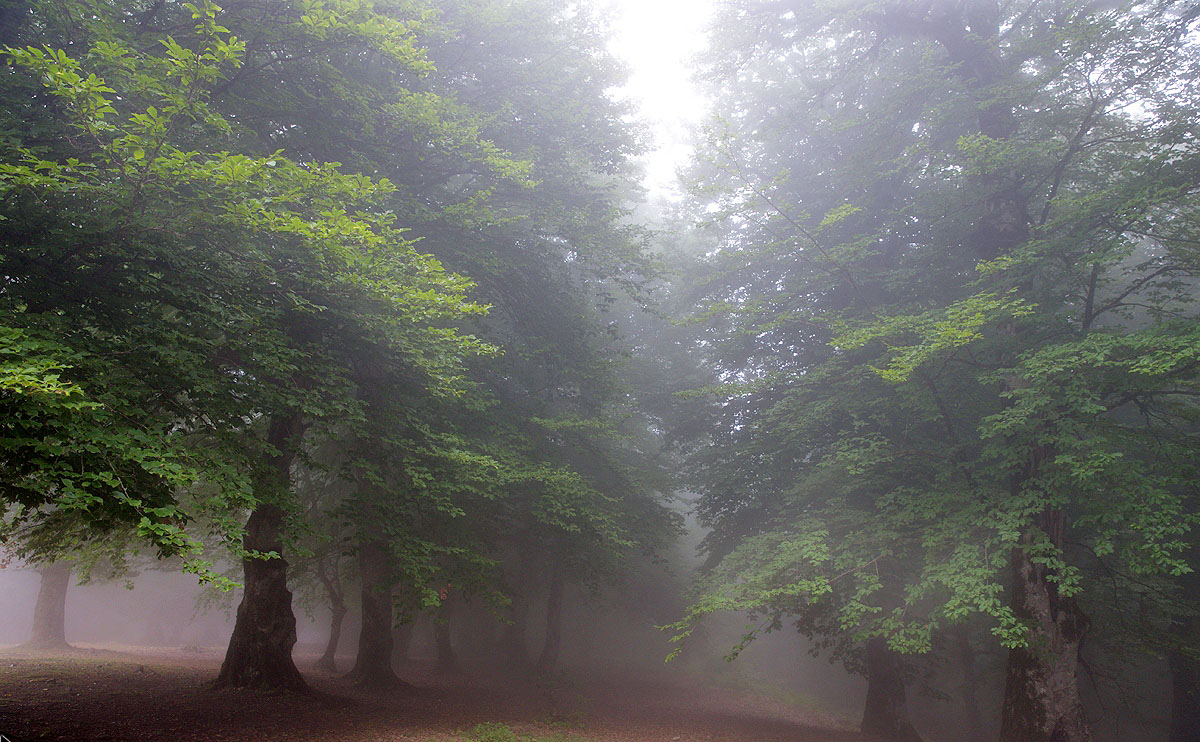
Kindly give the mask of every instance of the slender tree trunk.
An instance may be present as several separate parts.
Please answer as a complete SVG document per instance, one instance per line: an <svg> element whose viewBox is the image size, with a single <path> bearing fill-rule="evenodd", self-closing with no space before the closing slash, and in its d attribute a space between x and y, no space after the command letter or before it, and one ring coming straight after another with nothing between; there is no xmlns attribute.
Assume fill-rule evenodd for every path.
<svg viewBox="0 0 1200 742"><path fill-rule="evenodd" d="M983 722L978 700L979 686L979 679L976 658L976 653L970 641L970 631L964 624L956 633L956 637L963 676L962 694L968 734L970 742L983 742Z"/></svg>
<svg viewBox="0 0 1200 742"><path fill-rule="evenodd" d="M437 662L435 672L439 674L454 674L460 672L460 668L455 650L452 643L451 632L451 621L454 614L455 600L451 595L444 599L434 623L434 630Z"/></svg>
<svg viewBox="0 0 1200 742"><path fill-rule="evenodd" d="M908 716L905 682L901 663L896 654L888 649L886 640L877 636L868 641L865 648L868 688L861 729L864 734L871 734L886 740L896 740L900 742L922 742L922 738L915 730Z"/></svg>
<svg viewBox="0 0 1200 742"><path fill-rule="evenodd" d="M287 562L281 557L268 559L247 558L243 560L244 592L227 652L215 685L219 687L243 687L273 689L302 692L308 689L292 659L291 652L296 640L296 623L286 582ZM248 519L243 545L249 551L283 553L284 511L276 505L260 504ZM281 452L271 462L275 481L269 486L290 486L290 469L294 454L289 448L304 432L299 415L272 421L267 440Z"/></svg>
<svg viewBox="0 0 1200 742"><path fill-rule="evenodd" d="M526 637L529 617L531 612L531 603L523 593L518 593L513 596L511 623L504 627L501 641L502 645L503 660L508 670L523 671L530 669L532 665L527 646Z"/></svg>
<svg viewBox="0 0 1200 742"><path fill-rule="evenodd" d="M414 624L411 620L410 622L393 627L393 644L392 661L393 667L402 665L407 662L414 632Z"/></svg>
<svg viewBox="0 0 1200 742"><path fill-rule="evenodd" d="M29 645L36 648L55 649L64 649L69 647L65 637L65 605L72 572L72 568L69 562L53 562L40 569L41 578L38 596L34 609L33 627Z"/></svg>
<svg viewBox="0 0 1200 742"><path fill-rule="evenodd" d="M325 650L314 666L317 669L332 673L337 673L336 654L339 645L343 622L348 611L344 605L337 605L332 610L329 636Z"/></svg>
<svg viewBox="0 0 1200 742"><path fill-rule="evenodd" d="M1045 567L1034 563L1025 549L1017 548L1013 554L1014 579L1013 608L1018 618L1027 622L1030 628L1026 647L1010 650L1007 661L1001 723L1001 742L1091 742L1092 734L1085 717L1078 689L1077 672L1080 647L1088 626L1088 621L1073 598L1060 596L1054 583L1049 581ZM1051 515L1050 520L1057 520L1060 516Z"/></svg>
<svg viewBox="0 0 1200 742"><path fill-rule="evenodd" d="M360 686L377 687L402 687L406 685L393 671L391 663L393 648L393 620L391 573L386 545L381 540L368 540L359 547L359 558L361 581L361 606L362 622L356 663L349 676Z"/></svg>
<svg viewBox="0 0 1200 742"><path fill-rule="evenodd" d="M536 668L539 673L548 673L554 670L558 662L561 640L561 619L564 588L564 581L561 565L556 564L553 570L547 603L546 616L546 628L543 647L538 659Z"/></svg>
<svg viewBox="0 0 1200 742"><path fill-rule="evenodd" d="M336 672L336 654L340 641L342 626L347 610L344 598L344 594L337 576L337 555L334 555L334 571L332 576L327 573L323 559L317 562L316 573L325 590L331 606L331 620L330 631L327 645L322 656L315 664L315 668L329 672Z"/></svg>

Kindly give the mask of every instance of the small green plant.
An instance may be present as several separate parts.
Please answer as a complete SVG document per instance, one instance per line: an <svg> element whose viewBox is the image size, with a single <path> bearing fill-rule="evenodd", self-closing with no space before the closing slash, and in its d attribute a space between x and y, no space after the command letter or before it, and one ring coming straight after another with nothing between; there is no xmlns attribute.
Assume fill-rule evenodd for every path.
<svg viewBox="0 0 1200 742"><path fill-rule="evenodd" d="M554 732L547 736L523 736L519 735L507 725L499 722L484 722L476 725L471 731L466 733L466 738L472 742L587 742L581 737L561 732Z"/></svg>
<svg viewBox="0 0 1200 742"><path fill-rule="evenodd" d="M547 736L530 737L527 742L587 742L584 738L576 735L560 732L555 732Z"/></svg>
<svg viewBox="0 0 1200 742"><path fill-rule="evenodd" d="M522 742L518 734L505 724L497 722L484 722L477 725L467 734L467 738L473 742Z"/></svg>

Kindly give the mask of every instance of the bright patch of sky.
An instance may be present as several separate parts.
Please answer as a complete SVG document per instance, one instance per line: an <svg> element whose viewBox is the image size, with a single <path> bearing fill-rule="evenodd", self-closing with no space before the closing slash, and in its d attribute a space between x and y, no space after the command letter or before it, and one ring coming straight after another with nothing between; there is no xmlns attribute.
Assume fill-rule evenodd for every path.
<svg viewBox="0 0 1200 742"><path fill-rule="evenodd" d="M695 56L704 48L707 28L716 0L592 0L598 7L611 11L613 38L610 45L611 51L629 65L632 75L621 93L631 99L639 111L639 118L650 126L653 136L652 150L645 158L645 184L652 198L677 196L676 170L687 163L691 152L691 129L704 119L706 103L692 79Z"/></svg>

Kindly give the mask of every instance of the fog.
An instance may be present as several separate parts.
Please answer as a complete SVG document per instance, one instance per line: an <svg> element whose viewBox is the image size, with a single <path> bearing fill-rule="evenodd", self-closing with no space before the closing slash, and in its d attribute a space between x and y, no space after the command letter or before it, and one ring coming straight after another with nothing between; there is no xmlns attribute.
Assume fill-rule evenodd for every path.
<svg viewBox="0 0 1200 742"><path fill-rule="evenodd" d="M0 23L0 740L583 742L1197 742L1200 734L1200 3L1149 0L4 0Z"/></svg>

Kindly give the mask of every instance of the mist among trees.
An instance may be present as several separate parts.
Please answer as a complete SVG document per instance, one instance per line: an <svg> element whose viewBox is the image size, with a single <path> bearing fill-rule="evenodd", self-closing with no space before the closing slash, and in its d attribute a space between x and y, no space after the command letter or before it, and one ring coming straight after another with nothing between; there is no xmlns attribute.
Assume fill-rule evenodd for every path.
<svg viewBox="0 0 1200 742"><path fill-rule="evenodd" d="M717 4L695 75L710 105L673 198L649 198L641 178L655 141L622 87L629 71L609 50L610 22L591 4L529 0L4 0L0 5L0 494L0 577L25 636L0 625L4 739L427 739L487 742L692 739L1061 742L1200 739L1200 581L1196 578L1200 419L1200 7L1190 0L725 0Z"/></svg>

